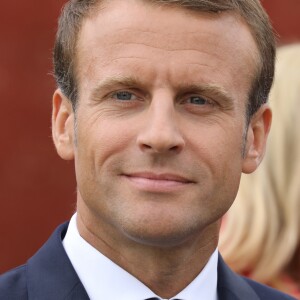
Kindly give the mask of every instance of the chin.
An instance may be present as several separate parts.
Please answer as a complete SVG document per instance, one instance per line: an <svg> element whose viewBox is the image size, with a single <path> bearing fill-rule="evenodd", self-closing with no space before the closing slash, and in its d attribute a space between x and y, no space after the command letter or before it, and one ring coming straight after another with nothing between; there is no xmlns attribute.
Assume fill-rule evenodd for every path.
<svg viewBox="0 0 300 300"><path fill-rule="evenodd" d="M127 238L136 243L143 245L164 248L172 247L176 247L180 246L184 244L193 237L201 232L201 229L193 224L183 224L179 222L174 223L174 218L171 222L162 224L161 222L150 222L144 226L139 225L133 226L134 222L129 226L123 226L123 232Z"/></svg>

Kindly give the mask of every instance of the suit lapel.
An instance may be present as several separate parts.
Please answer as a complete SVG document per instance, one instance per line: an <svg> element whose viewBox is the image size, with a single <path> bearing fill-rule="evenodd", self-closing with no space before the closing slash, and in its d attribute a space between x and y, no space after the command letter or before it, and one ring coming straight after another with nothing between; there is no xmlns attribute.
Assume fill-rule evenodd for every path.
<svg viewBox="0 0 300 300"><path fill-rule="evenodd" d="M68 222L57 228L57 229L39 251L28 261L27 268L28 298L32 300L54 300L90 300L66 253L62 244L62 240L65 235L68 226ZM218 294L219 300L261 300L255 292L247 282L247 281L230 270L219 254L218 271Z"/></svg>
<svg viewBox="0 0 300 300"><path fill-rule="evenodd" d="M260 299L252 288L243 277L239 276L232 271L225 263L219 254L218 271L218 292L219 300L258 300Z"/></svg>
<svg viewBox="0 0 300 300"><path fill-rule="evenodd" d="M58 228L40 250L28 261L27 268L28 292L28 298L32 300L52 300L54 299L59 300L63 299L82 300L90 300L74 269L62 245L62 240L66 232L69 223L65 223Z"/></svg>

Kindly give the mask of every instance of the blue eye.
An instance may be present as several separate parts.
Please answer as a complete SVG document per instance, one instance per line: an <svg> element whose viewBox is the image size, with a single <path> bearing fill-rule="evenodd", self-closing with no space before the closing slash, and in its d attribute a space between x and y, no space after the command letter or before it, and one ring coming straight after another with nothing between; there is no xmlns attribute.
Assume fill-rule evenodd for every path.
<svg viewBox="0 0 300 300"><path fill-rule="evenodd" d="M115 98L119 100L134 100L135 98L133 94L129 92L125 91L119 91L121 92L117 92L112 96Z"/></svg>
<svg viewBox="0 0 300 300"><path fill-rule="evenodd" d="M189 103L197 105L204 105L208 103L208 101L206 99L199 96L193 96L189 98Z"/></svg>

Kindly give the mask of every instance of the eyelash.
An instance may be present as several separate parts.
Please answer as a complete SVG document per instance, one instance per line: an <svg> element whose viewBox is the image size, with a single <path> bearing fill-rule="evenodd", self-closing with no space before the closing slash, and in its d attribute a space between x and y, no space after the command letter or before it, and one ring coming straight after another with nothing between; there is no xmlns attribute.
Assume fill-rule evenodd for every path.
<svg viewBox="0 0 300 300"><path fill-rule="evenodd" d="M186 102L189 104L193 105L198 106L209 105L214 105L214 102L210 100L205 97L196 95L192 95L192 96L187 97L185 101ZM188 100L194 99L193 98L197 99L197 98L201 100L202 104L201 102L201 105L198 103L199 104L192 103Z"/></svg>
<svg viewBox="0 0 300 300"><path fill-rule="evenodd" d="M114 92L111 96L111 98L114 98L120 101L126 101L135 100L137 99L137 95L136 97L135 94L131 92L124 90L125 91L120 91ZM117 94L123 94L123 96L126 94L132 97L133 95L136 99L119 99L115 98L119 95Z"/></svg>

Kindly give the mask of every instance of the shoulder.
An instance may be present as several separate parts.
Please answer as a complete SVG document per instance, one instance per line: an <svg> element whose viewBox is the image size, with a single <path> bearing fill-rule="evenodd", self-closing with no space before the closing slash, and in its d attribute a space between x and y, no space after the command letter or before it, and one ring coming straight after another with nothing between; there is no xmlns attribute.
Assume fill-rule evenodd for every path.
<svg viewBox="0 0 300 300"><path fill-rule="evenodd" d="M53 284L49 278L59 283L61 282L62 268L68 265L70 270L71 268L68 263L68 258L65 253L62 243L62 239L68 226L68 222L59 226L45 244L39 249L35 255L28 260L27 264L20 266L0 275L0 300L28 300L28 294L32 295L32 291L36 296L37 292L44 293L48 287L48 294L58 286L58 284ZM34 299L46 299L44 296L42 297L37 297ZM66 274L72 274L72 270Z"/></svg>
<svg viewBox="0 0 300 300"><path fill-rule="evenodd" d="M0 276L0 299L13 300L23 300L28 299L27 293L26 272L26 265L23 265L7 272L1 275Z"/></svg>
<svg viewBox="0 0 300 300"><path fill-rule="evenodd" d="M292 297L277 290L270 287L257 282L250 279L246 278L243 277L246 282L254 289L258 296L262 299L282 300L294 300L296 299Z"/></svg>
<svg viewBox="0 0 300 300"><path fill-rule="evenodd" d="M296 299L292 297L272 288L254 281L248 278L239 275L232 271L226 264L219 254L218 273L218 293L221 297L221 299L231 300L235 299L250 300L294 300Z"/></svg>

